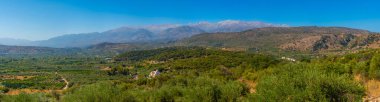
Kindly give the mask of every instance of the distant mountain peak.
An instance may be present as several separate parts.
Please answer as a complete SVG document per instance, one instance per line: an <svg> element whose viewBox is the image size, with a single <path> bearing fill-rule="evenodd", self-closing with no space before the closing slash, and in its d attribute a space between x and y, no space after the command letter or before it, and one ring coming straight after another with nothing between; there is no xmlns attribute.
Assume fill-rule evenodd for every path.
<svg viewBox="0 0 380 102"><path fill-rule="evenodd" d="M181 24L162 24L160 25L150 25L141 27L141 28L146 29L152 32L160 32L170 28L175 28L181 26Z"/></svg>
<svg viewBox="0 0 380 102"><path fill-rule="evenodd" d="M205 22L199 22L194 24L190 24L190 26L199 28L205 31L210 33L219 32L238 32L242 31L256 28L269 27L288 27L288 25L282 24L274 24L257 21L249 21L231 20L223 20L225 21L220 21L215 23Z"/></svg>
<svg viewBox="0 0 380 102"><path fill-rule="evenodd" d="M136 31L138 29L136 28L128 27L124 26L126 27L121 27L114 29L106 31L105 32L109 33L122 32L132 31Z"/></svg>
<svg viewBox="0 0 380 102"><path fill-rule="evenodd" d="M242 25L246 26L250 26L254 27L255 26L259 28L260 27L288 27L288 25L284 24L275 24L267 23L259 21L248 21L232 20L223 20L225 21L221 21L217 22L217 25L222 26L237 26L235 25L244 26Z"/></svg>
<svg viewBox="0 0 380 102"><path fill-rule="evenodd" d="M237 20L223 20L225 21L220 21L216 23L219 25L230 25L237 24L244 23L244 22Z"/></svg>

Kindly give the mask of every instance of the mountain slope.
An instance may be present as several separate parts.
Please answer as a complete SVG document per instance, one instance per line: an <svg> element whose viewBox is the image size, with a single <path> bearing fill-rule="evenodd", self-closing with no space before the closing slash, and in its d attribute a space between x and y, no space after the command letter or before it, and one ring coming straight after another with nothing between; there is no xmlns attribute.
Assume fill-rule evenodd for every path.
<svg viewBox="0 0 380 102"><path fill-rule="evenodd" d="M0 44L5 45L29 45L32 41L22 39L18 39L6 38L0 38Z"/></svg>
<svg viewBox="0 0 380 102"><path fill-rule="evenodd" d="M379 47L380 43L380 35L368 31L348 28L338 27L267 27L265 28L259 28L242 32L223 33L205 34L196 35L190 38L184 39L176 43L176 45L183 46L206 46L228 48L239 48L247 50L289 50L293 51L314 52L330 50L344 50L348 49L369 48L375 48Z"/></svg>
<svg viewBox="0 0 380 102"><path fill-rule="evenodd" d="M66 35L53 38L43 41L39 41L38 40L37 45L41 46L54 47L64 48L65 47L84 47L88 46L105 42L111 42L115 43L126 42L132 42L147 41L151 40L154 35L153 34L153 33L147 30L143 29L123 28L117 28L119 29L110 30L105 32L99 33L76 34Z"/></svg>
<svg viewBox="0 0 380 102"><path fill-rule="evenodd" d="M268 27L281 27L287 25L280 25L258 22L243 21L225 20L227 21L222 21L215 23L204 22L193 24L182 25L176 24L159 25L140 27L123 27L103 32L88 33L78 34L72 34L55 37L47 40L34 42L32 45L41 46L62 48L71 47L86 47L106 42L111 43L136 43L156 41L172 41L177 40L199 34L204 33L227 32L237 32L255 28Z"/></svg>
<svg viewBox="0 0 380 102"><path fill-rule="evenodd" d="M72 54L79 53L83 50L79 49L72 49L55 48L43 47L25 46L10 46L0 45L0 55L7 55L24 54L50 54L59 55Z"/></svg>
<svg viewBox="0 0 380 102"><path fill-rule="evenodd" d="M188 26L179 26L181 27L171 28L167 29L159 33L158 36L159 36L163 39L173 40L178 39L187 38L185 37L190 37L197 34L205 33L205 31L199 28L192 27Z"/></svg>

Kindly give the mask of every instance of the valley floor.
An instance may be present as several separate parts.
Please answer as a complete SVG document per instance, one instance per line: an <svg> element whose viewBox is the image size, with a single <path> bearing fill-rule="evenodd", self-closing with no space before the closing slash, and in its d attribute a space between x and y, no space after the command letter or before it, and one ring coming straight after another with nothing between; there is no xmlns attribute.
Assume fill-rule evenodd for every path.
<svg viewBox="0 0 380 102"><path fill-rule="evenodd" d="M228 51L216 49L209 49L198 47L170 47L150 50L136 51L130 51L116 56L111 60L107 57L50 56L38 57L34 56L13 58L7 57L1 57L0 67L1 83L0 91L2 92L0 100L7 102L20 102L49 101L70 102L74 101L93 102L121 102L130 101L134 102L159 101L252 101L345 101L361 101L365 100L370 101L378 100L380 95L380 54L377 53L378 50L370 50L342 55L333 55L316 57L307 55L303 56L277 55L258 53Z"/></svg>

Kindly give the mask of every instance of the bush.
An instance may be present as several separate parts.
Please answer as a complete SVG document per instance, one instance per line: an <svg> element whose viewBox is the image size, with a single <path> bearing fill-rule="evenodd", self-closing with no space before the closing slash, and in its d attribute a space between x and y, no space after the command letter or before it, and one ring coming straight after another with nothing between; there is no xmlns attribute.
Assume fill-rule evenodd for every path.
<svg viewBox="0 0 380 102"><path fill-rule="evenodd" d="M175 78L165 83L162 87L154 89L150 91L148 91L148 93L152 93L152 95L139 95L142 96L146 96L144 97L139 97L138 99L142 98L143 99L153 99L151 100L143 100L146 101L174 101L197 102L204 102L227 101L237 101L239 97L244 97L244 96L247 92L247 88L242 84L238 82L232 81L226 81L208 78L206 77L198 77L193 79L191 78L181 77L179 78ZM147 94L145 93L139 93L142 94Z"/></svg>
<svg viewBox="0 0 380 102"><path fill-rule="evenodd" d="M369 77L374 78L380 79L380 54L375 54L372 58L370 64L369 73Z"/></svg>
<svg viewBox="0 0 380 102"><path fill-rule="evenodd" d="M48 99L45 94L40 93L34 94L30 94L22 93L18 95L4 95L3 98L2 96L0 100L3 102L47 102L49 101L49 97Z"/></svg>
<svg viewBox="0 0 380 102"><path fill-rule="evenodd" d="M0 86L0 93L7 93L9 90L9 88L2 86Z"/></svg>
<svg viewBox="0 0 380 102"><path fill-rule="evenodd" d="M122 102L129 101L127 102L134 101L134 98L129 96L128 94L124 94L122 89L117 87L118 86L114 85L110 82L101 82L99 83L98 83L81 87L78 89L68 94L63 97L63 102Z"/></svg>
<svg viewBox="0 0 380 102"><path fill-rule="evenodd" d="M259 82L257 86L257 93L254 97L254 100L259 101L335 101L360 101L362 96L364 96L364 87L358 83L353 81L348 75L344 75L338 74L331 72L327 72L313 66L302 64L297 64L295 65L287 65L283 67L278 68L272 75L268 75L262 78Z"/></svg>

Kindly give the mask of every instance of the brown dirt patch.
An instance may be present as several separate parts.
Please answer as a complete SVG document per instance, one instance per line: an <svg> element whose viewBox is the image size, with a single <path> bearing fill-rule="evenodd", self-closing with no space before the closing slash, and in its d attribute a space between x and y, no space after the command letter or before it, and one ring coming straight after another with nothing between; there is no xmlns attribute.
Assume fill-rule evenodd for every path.
<svg viewBox="0 0 380 102"><path fill-rule="evenodd" d="M248 89L249 87L249 92L252 93L256 93L256 89L257 83L253 82L255 81L248 80L241 78L240 77L239 82L241 82L247 85Z"/></svg>
<svg viewBox="0 0 380 102"><path fill-rule="evenodd" d="M365 47L368 48L380 48L380 41L375 41L377 42L374 42L370 44L367 44L369 45Z"/></svg>
<svg viewBox="0 0 380 102"><path fill-rule="evenodd" d="M373 97L380 97L380 81L378 80L370 80L366 82L366 85L368 96Z"/></svg>
<svg viewBox="0 0 380 102"><path fill-rule="evenodd" d="M375 80L373 79L365 81L361 75L359 74L354 76L354 80L359 82L364 83L365 89L366 87L366 91L367 97L366 95L363 99L363 101L375 102L379 102L380 100L380 80Z"/></svg>
<svg viewBox="0 0 380 102"><path fill-rule="evenodd" d="M314 43L321 39L321 36L309 36L311 37L306 37L295 41L293 42L287 43L280 45L281 50L282 49L289 50L294 50L307 51L313 47Z"/></svg>
<svg viewBox="0 0 380 102"><path fill-rule="evenodd" d="M113 69L109 67L104 67L99 70L106 71L112 70Z"/></svg>
<svg viewBox="0 0 380 102"><path fill-rule="evenodd" d="M247 49L245 48L221 48L221 50L226 51L247 51Z"/></svg>

